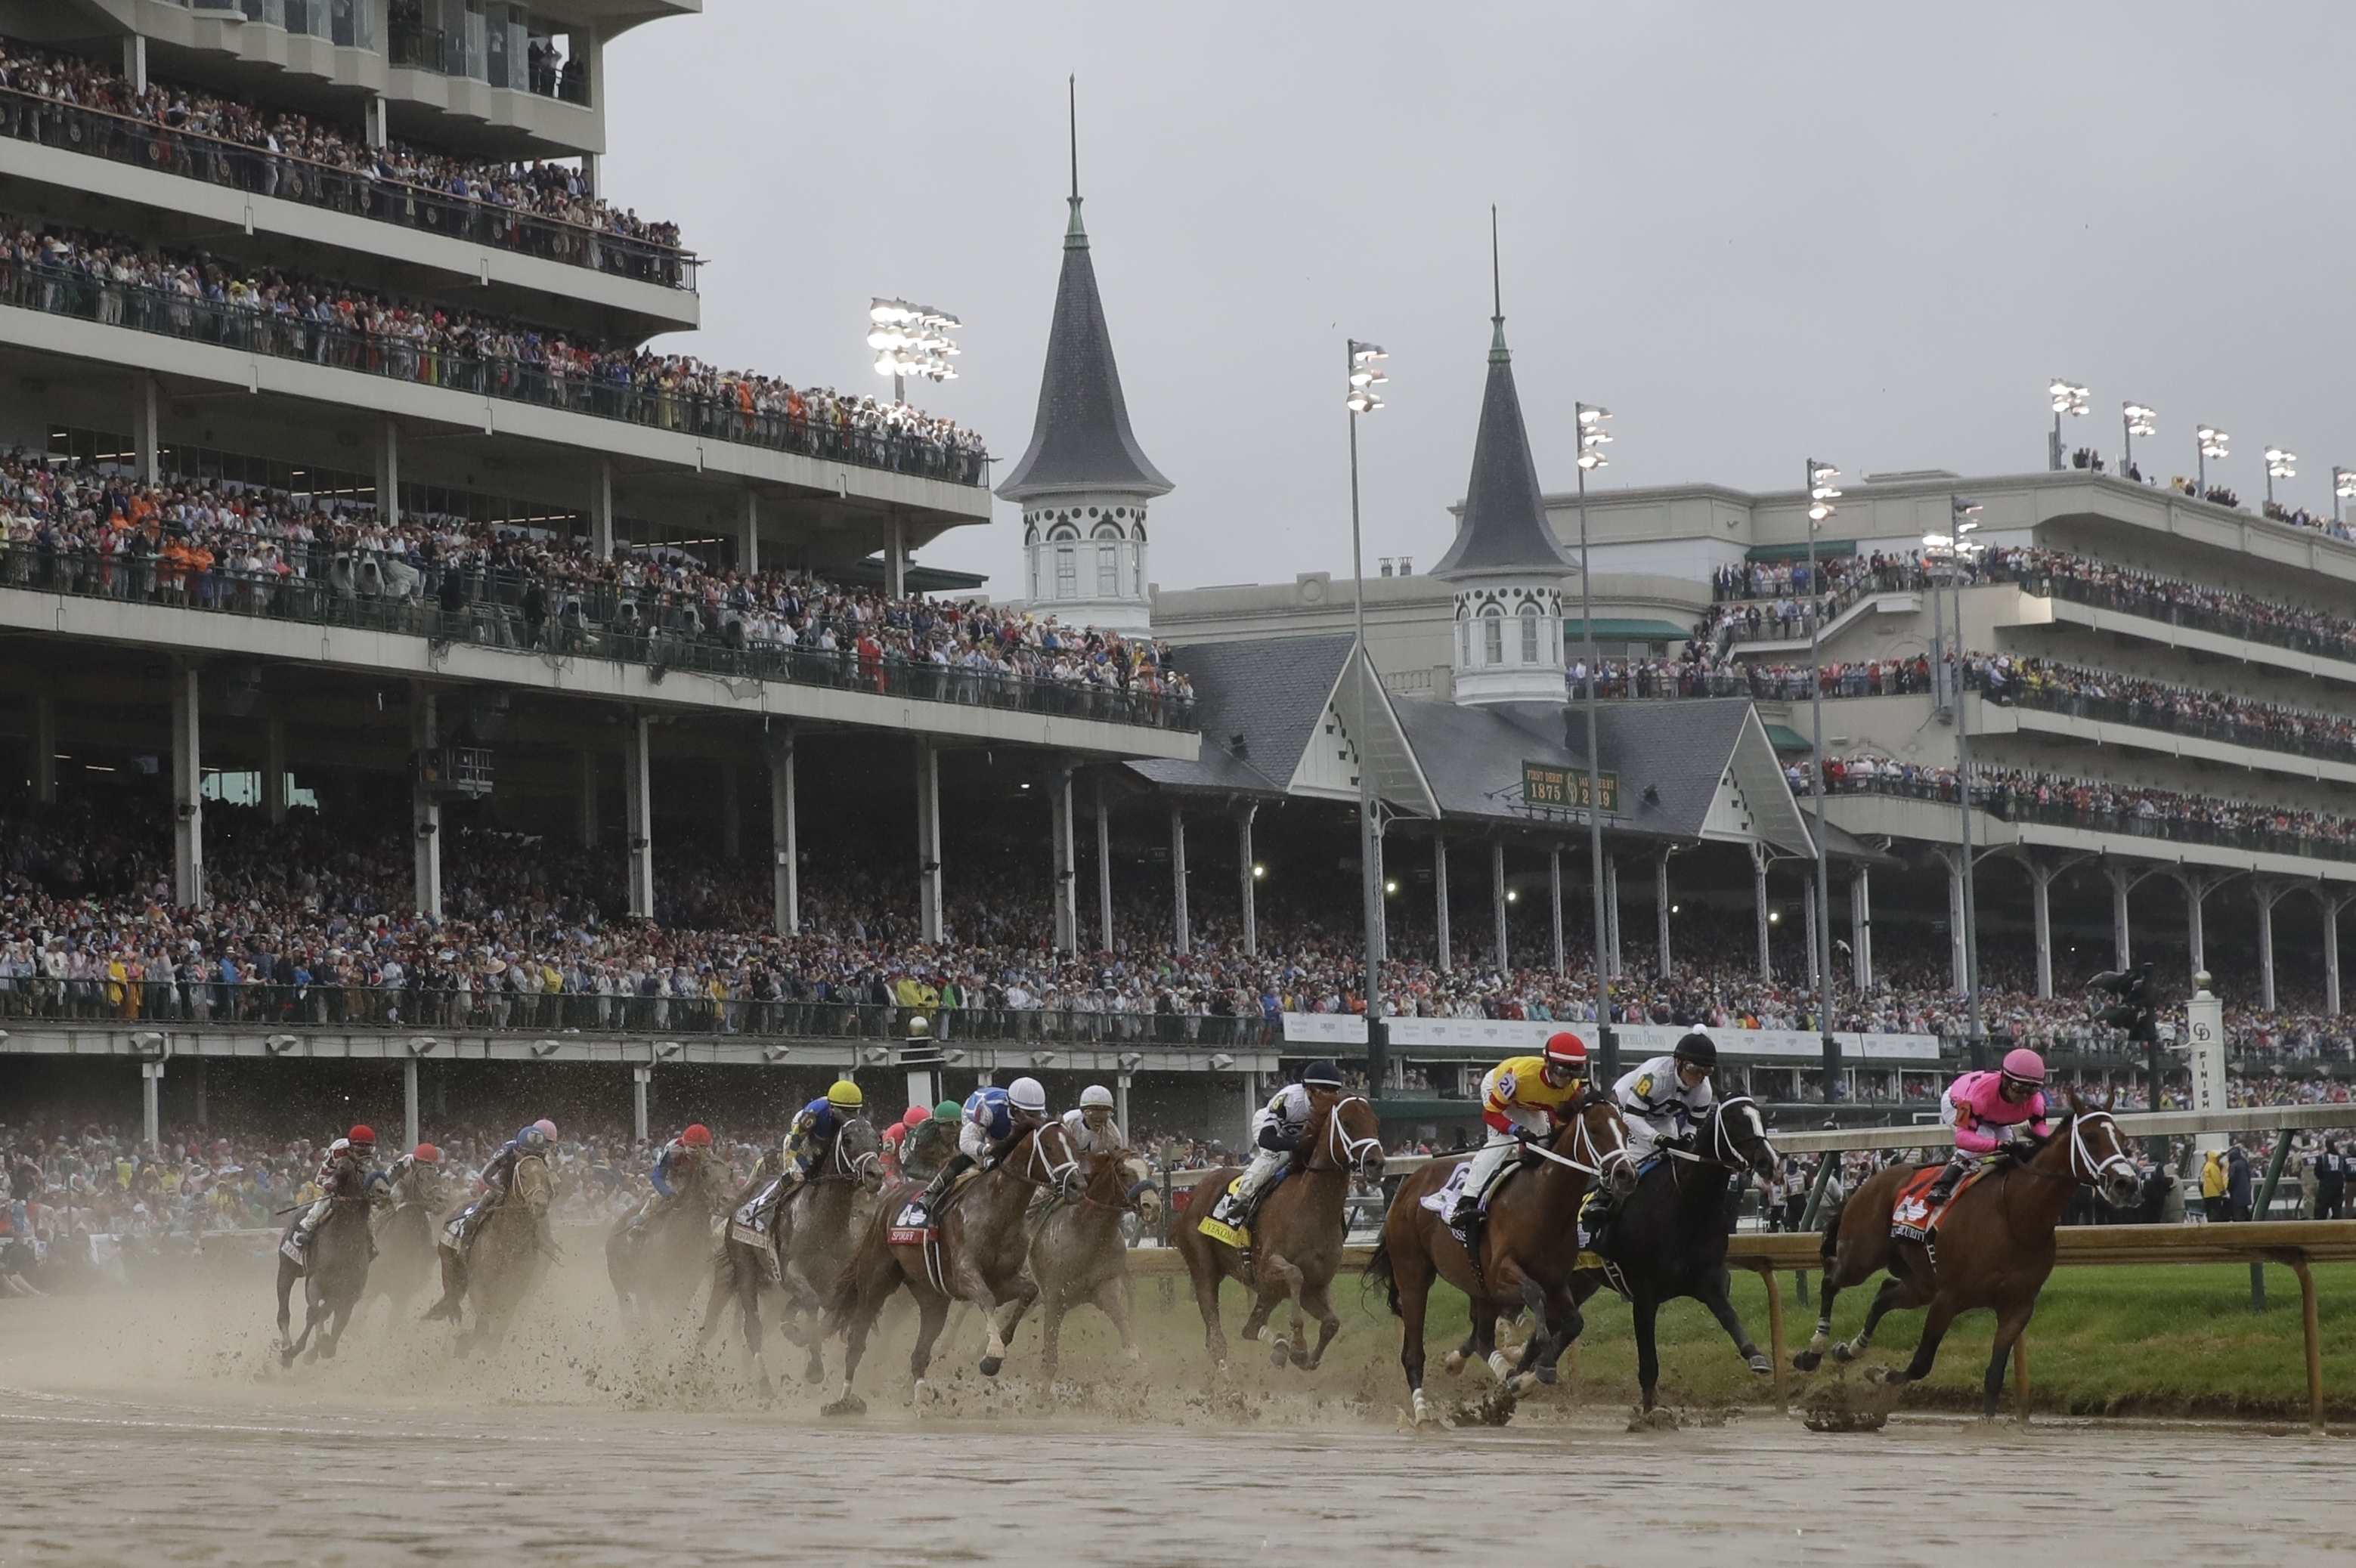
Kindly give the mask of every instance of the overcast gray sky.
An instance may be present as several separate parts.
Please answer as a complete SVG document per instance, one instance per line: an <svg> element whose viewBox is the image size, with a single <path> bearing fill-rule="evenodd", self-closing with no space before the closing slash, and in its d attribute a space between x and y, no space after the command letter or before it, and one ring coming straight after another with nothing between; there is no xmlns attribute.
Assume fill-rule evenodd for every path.
<svg viewBox="0 0 2356 1568"><path fill-rule="evenodd" d="M1465 480L1489 325L1488 204L1501 208L1506 325L1544 483L1569 487L1573 400L1608 404L1619 417L1606 486L1699 481L1791 488L1807 455L1860 473L1935 466L1978 474L2042 467L2049 377L2089 383L2095 411L2069 434L2115 452L2125 398L2159 411L2144 472L2189 470L2197 421L2230 430L2233 455L2211 474L2255 505L2268 442L2302 454L2284 499L2328 508L2332 463L2356 467L2348 365L2356 8L2344 5L1410 5L805 4L798 0L707 0L707 15L642 27L608 56L611 196L679 221L704 254L704 331L680 342L715 361L864 391L879 386L862 341L870 294L904 294L963 316L961 378L921 400L980 429L1009 464L1029 439L1066 208L1065 75L1077 73L1086 217L1136 432L1177 490L1158 506L1152 575L1170 587L1348 569L1343 339L1355 334L1391 349L1389 406L1363 428L1368 555L1439 556ZM991 573L995 594L1018 592L1019 532L1003 503L995 524L935 545L924 560Z"/></svg>

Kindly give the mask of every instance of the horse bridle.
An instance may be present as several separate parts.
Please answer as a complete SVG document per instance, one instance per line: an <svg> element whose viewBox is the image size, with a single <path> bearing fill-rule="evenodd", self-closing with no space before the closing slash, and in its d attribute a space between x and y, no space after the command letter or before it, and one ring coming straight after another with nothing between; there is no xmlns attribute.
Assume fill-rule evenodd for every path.
<svg viewBox="0 0 2356 1568"><path fill-rule="evenodd" d="M1750 1162L1733 1144L1726 1130L1727 1112L1740 1105L1749 1118L1752 1128L1772 1160L1779 1159L1768 1136L1756 1103L1746 1094L1717 1104L1710 1117L1710 1149L1707 1154L1662 1145L1662 1151L1676 1159L1719 1164L1737 1172L1747 1168Z"/></svg>
<svg viewBox="0 0 2356 1568"><path fill-rule="evenodd" d="M2024 1161L2010 1168L2021 1173L2086 1186L2095 1186L2116 1166L2129 1176L2141 1180L2131 1159L2119 1147L2122 1139L2114 1116L2105 1109L2072 1113L2067 1123L2070 1157L2067 1168L2062 1172L2035 1169ZM2084 1125L2098 1119L2110 1125L2115 1151L2103 1160L2095 1160L2084 1136Z"/></svg>
<svg viewBox="0 0 2356 1568"><path fill-rule="evenodd" d="M1342 1125L1342 1110L1352 1102L1372 1106L1364 1095L1353 1095L1337 1099L1329 1112L1326 1135L1321 1146L1334 1162L1333 1168L1342 1170L1361 1168L1367 1155L1380 1156L1382 1152L1379 1134L1360 1137L1352 1137Z"/></svg>
<svg viewBox="0 0 2356 1568"><path fill-rule="evenodd" d="M1633 1157L1623 1130L1618 1136L1614 1146L1608 1149L1601 1148L1587 1120L1586 1110L1604 1102L1598 1100L1585 1103L1573 1118L1575 1152L1582 1148L1593 1164L1584 1163L1576 1157L1560 1154L1534 1142L1526 1146L1531 1152L1550 1162L1581 1173L1599 1182L1604 1179L1604 1169L1615 1160L1633 1166Z"/></svg>
<svg viewBox="0 0 2356 1568"><path fill-rule="evenodd" d="M1061 1122L1047 1122L1032 1130L1023 1163L1026 1179L1033 1173L1040 1173L1035 1184L1059 1191L1065 1190L1080 1161ZM1066 1158L1054 1163L1043 1151L1042 1147L1049 1131L1063 1135Z"/></svg>
<svg viewBox="0 0 2356 1568"><path fill-rule="evenodd" d="M857 1183L863 1182L870 1166L881 1167L879 1151L869 1150L853 1158L847 1158L843 1148L842 1129L838 1128L832 1143L831 1163L834 1168L832 1171L815 1179L821 1180L837 1179Z"/></svg>

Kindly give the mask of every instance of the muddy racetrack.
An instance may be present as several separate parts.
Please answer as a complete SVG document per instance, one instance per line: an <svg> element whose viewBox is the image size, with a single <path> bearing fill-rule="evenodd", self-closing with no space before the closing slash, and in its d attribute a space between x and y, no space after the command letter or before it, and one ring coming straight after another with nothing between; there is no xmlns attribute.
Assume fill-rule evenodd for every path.
<svg viewBox="0 0 2356 1568"><path fill-rule="evenodd" d="M1629 1434L1625 1411L1531 1401L1507 1427L1409 1435L1398 1432L1390 1329L1349 1313L1336 1360L1314 1377L1276 1373L1245 1346L1226 1386L1207 1391L1192 1333L1166 1324L1145 1364L1123 1362L1093 1313L1072 1320L1061 1383L1036 1384L1037 1330L1026 1324L1004 1378L989 1383L972 1371L971 1328L945 1354L943 1403L921 1413L905 1406L905 1324L882 1334L861 1379L873 1413L830 1423L798 1384L765 1407L732 1339L699 1358L688 1326L634 1337L622 1330L592 1246L574 1242L536 1319L487 1361L453 1363L440 1331L370 1310L336 1361L276 1370L264 1276L239 1270L188 1290L0 1303L0 1448L11 1482L0 1516L0 1563L704 1563L864 1561L1160 1563L1458 1561L1479 1552L1576 1565L1792 1562L1803 1552L1853 1563L2356 1561L2356 1520L2344 1481L2356 1445L2243 1426L2054 1421L2021 1428L1903 1413L1880 1434L1822 1436L1766 1411L1708 1413L1682 1431ZM770 1364L798 1375L798 1352Z"/></svg>

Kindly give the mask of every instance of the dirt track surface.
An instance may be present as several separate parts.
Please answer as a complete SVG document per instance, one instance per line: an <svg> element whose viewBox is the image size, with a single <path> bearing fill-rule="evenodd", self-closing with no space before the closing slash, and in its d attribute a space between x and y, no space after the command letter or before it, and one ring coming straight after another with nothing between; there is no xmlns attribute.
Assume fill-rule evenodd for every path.
<svg viewBox="0 0 2356 1568"><path fill-rule="evenodd" d="M1239 1362L1230 1391L1205 1398L1197 1371L1075 1358L1076 1382L1046 1392L1027 1381L1021 1352L997 1384L945 1365L946 1400L919 1414L905 1405L905 1340L885 1343L861 1379L873 1413L829 1422L798 1387L767 1408L728 1362L695 1357L680 1335L634 1342L607 1317L571 1316L563 1334L519 1338L488 1363L455 1365L427 1331L380 1322L335 1361L279 1371L253 1292L164 1306L126 1296L0 1304L0 1564L217 1563L241 1564L893 1563L1421 1564L1484 1556L1569 1565L1826 1561L1865 1563L2356 1562L2356 1513L2346 1502L2356 1443L2226 1426L2043 1424L2027 1430L1902 1413L1879 1434L1825 1436L1765 1413L1675 1432L1625 1433L1625 1412L1526 1406L1510 1427L1405 1435L1392 1408L1332 1369L1311 1379Z"/></svg>

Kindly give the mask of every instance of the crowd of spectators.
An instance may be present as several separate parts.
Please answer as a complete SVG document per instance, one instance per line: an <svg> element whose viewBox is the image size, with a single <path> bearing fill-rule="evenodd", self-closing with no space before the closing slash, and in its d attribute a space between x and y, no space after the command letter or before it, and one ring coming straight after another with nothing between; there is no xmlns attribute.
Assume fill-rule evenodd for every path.
<svg viewBox="0 0 2356 1568"><path fill-rule="evenodd" d="M331 176L336 192L349 188L354 176L370 197L367 210L392 208L404 190L481 207L487 213L519 213L675 253L681 243L674 223L647 219L599 198L581 166L556 162L499 163L440 153L393 139L370 146L361 127L261 107L187 85L150 79L144 91L118 71L83 58L13 38L0 38L0 135L52 144L61 139L44 105L89 110L166 134L124 149L185 176L241 186L262 195L316 200L331 197L321 176ZM102 138L104 125L64 130L65 144L104 155L118 151L111 145L79 146L84 137ZM500 233L495 223L477 231L494 239Z"/></svg>
<svg viewBox="0 0 2356 1568"><path fill-rule="evenodd" d="M656 628L757 653L797 656L778 667L790 675L805 661L860 677L899 667L928 667L944 674L1099 689L1183 706L1192 695L1164 643L1064 624L981 603L904 597L827 583L804 573L723 570L678 549L623 547L601 560L585 539L544 529L413 514L387 521L372 506L237 485L170 478L152 486L112 464L63 461L19 452L0 457L0 584L269 614L281 600L308 594L415 606L422 631L528 646L637 655Z"/></svg>
<svg viewBox="0 0 2356 1568"><path fill-rule="evenodd" d="M390 295L331 280L245 266L200 250L165 249L14 215L0 217L0 298L19 306L217 343L241 349L763 445L840 456L865 464L980 483L986 448L978 433L905 404L791 385L774 376L720 368L694 357L574 338L536 325L450 304Z"/></svg>

